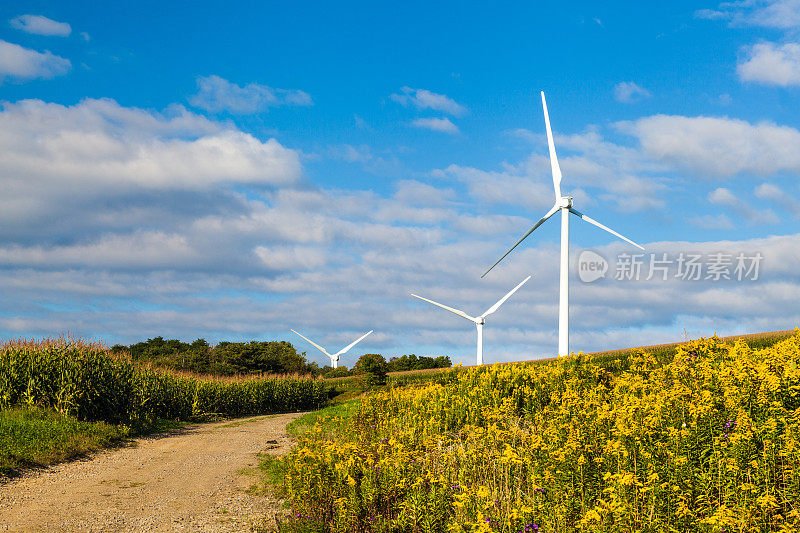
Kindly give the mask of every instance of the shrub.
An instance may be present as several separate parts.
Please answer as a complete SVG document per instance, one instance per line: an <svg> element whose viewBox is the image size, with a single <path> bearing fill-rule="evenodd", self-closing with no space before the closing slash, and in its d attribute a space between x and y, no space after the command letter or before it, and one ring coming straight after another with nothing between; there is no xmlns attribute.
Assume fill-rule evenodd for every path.
<svg viewBox="0 0 800 533"><path fill-rule="evenodd" d="M335 369L329 366L325 366L321 371L322 375L327 379L342 377L348 377L353 375L353 372L347 369L347 367L343 365L344 366L339 366Z"/></svg>
<svg viewBox="0 0 800 533"><path fill-rule="evenodd" d="M387 363L381 354L365 354L359 358L353 369L354 374L365 374L367 386L376 386L385 385L386 381L387 367Z"/></svg>

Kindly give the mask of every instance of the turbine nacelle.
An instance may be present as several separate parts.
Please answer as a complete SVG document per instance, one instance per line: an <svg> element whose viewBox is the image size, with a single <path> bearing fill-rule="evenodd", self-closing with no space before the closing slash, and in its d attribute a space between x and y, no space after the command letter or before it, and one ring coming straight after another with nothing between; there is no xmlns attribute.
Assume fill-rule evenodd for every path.
<svg viewBox="0 0 800 533"><path fill-rule="evenodd" d="M568 209L573 207L573 197L567 196L563 196L558 199L556 204L559 208L564 209Z"/></svg>

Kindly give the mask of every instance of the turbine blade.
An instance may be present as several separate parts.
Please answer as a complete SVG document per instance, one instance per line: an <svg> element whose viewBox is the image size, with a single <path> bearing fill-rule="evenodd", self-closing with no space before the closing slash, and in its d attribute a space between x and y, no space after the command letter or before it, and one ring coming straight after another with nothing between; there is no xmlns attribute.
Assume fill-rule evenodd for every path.
<svg viewBox="0 0 800 533"><path fill-rule="evenodd" d="M333 355L337 356L341 355L347 352L348 351L359 342L362 340L374 331L375 330L371 330L365 334L335 354Z"/></svg>
<svg viewBox="0 0 800 533"><path fill-rule="evenodd" d="M442 308L462 317L474 322L477 320L464 312L447 306L426 298L419 296L415 294L410 295L414 297L425 301Z"/></svg>
<svg viewBox="0 0 800 533"><path fill-rule="evenodd" d="M481 276L481 278L485 277L490 271L512 251L525 239L535 230L543 223L553 215L559 208L558 204L556 204L527 232L504 254Z"/></svg>
<svg viewBox="0 0 800 533"><path fill-rule="evenodd" d="M551 168L556 199L557 202L562 196L560 186L562 175L558 162L553 139L546 102L544 93L542 90L541 96L545 120L549 149Z"/></svg>
<svg viewBox="0 0 800 533"><path fill-rule="evenodd" d="M579 212L573 208L569 208L569 211L584 220L602 229L639 248L643 250L645 249L642 246L624 236L582 213Z"/></svg>
<svg viewBox="0 0 800 533"><path fill-rule="evenodd" d="M311 344L321 351L330 358L331 357L332 357L324 348L312 341L298 332L292 329L290 330L293 332L304 339Z"/></svg>
<svg viewBox="0 0 800 533"><path fill-rule="evenodd" d="M489 315L496 311L505 301L528 281L532 277L529 276L526 278L514 288L510 291L502 298L478 318L484 318Z"/></svg>

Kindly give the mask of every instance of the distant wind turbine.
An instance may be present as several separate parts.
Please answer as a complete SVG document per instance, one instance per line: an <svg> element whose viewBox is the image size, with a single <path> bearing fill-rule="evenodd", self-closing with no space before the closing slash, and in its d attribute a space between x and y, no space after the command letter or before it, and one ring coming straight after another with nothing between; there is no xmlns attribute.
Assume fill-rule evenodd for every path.
<svg viewBox="0 0 800 533"><path fill-rule="evenodd" d="M344 348L334 354L330 354L327 350L296 331L292 329L290 330L301 337L321 351L327 356L331 359L333 369L337 368L337 364L339 359L339 356L345 353L375 330L371 330Z"/></svg>
<svg viewBox="0 0 800 533"><path fill-rule="evenodd" d="M569 355L569 325L568 304L569 296L568 283L569 223L568 214L571 213L588 222L644 250L644 248L638 244L573 208L573 198L568 196L562 196L560 186L562 175L557 159L544 93L541 93L546 128L555 196L555 203L553 207L504 254L480 277L484 277L490 271L535 230L558 211L561 210L561 248L560 271L559 324L559 343L558 352L560 356Z"/></svg>
<svg viewBox="0 0 800 533"><path fill-rule="evenodd" d="M449 311L457 315L467 319L475 323L477 330L477 365L483 365L483 351L482 330L485 323L485 317L493 313L516 291L532 277L530 275L525 279L482 314L477 317L473 317L460 310L455 309L431 300L422 297L415 294L410 295L414 297L425 301Z"/></svg>

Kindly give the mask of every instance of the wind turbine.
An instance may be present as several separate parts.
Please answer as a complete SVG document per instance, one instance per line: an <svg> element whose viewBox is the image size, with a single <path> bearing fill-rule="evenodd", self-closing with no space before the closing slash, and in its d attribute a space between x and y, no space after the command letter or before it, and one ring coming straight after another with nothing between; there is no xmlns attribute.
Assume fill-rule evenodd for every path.
<svg viewBox="0 0 800 533"><path fill-rule="evenodd" d="M558 211L561 210L561 248L560 271L559 322L559 356L569 355L569 327L568 302L569 298L568 281L568 268L569 224L568 214L571 213L588 222L644 250L643 247L613 230L573 208L573 198L569 196L562 196L560 185L562 174L558 163L546 104L544 91L541 95L547 135L555 196L555 203L553 207L480 277L483 277L535 230Z"/></svg>
<svg viewBox="0 0 800 533"><path fill-rule="evenodd" d="M410 295L414 297L425 301L449 311L457 315L467 319L475 323L477 330L477 365L483 365L483 351L482 332L485 321L485 317L493 313L516 291L532 277L530 275L525 279L482 314L477 317L473 317L460 310L455 309L431 300L422 297L415 294Z"/></svg>
<svg viewBox="0 0 800 533"><path fill-rule="evenodd" d="M339 356L344 354L354 346L374 331L375 330L371 330L344 348L332 355L322 347L301 334L295 330L291 329L291 331L304 339L321 351L327 356L331 359L333 369L337 368L337 364L339 359Z"/></svg>

